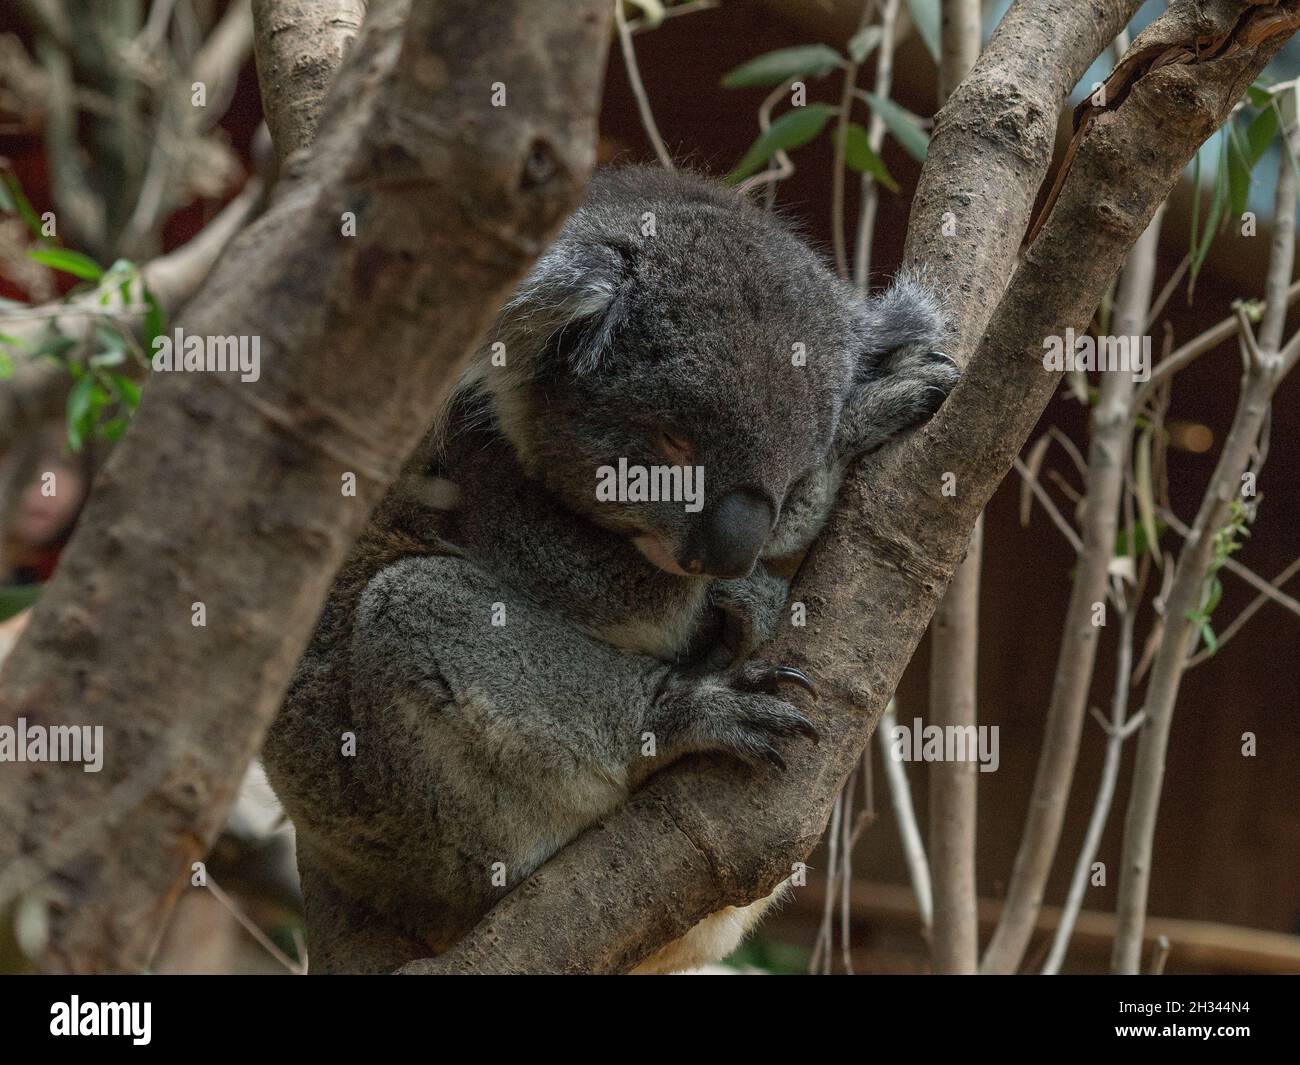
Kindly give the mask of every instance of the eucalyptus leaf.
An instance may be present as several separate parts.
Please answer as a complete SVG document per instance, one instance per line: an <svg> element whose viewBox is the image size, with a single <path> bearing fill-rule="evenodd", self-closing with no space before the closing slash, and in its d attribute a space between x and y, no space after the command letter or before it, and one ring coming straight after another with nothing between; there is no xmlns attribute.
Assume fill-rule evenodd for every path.
<svg viewBox="0 0 1300 1065"><path fill-rule="evenodd" d="M880 184L895 193L899 191L899 186L888 171L882 158L870 147L867 131L858 123L849 123L845 130L845 162L852 169L858 172L871 174Z"/></svg>
<svg viewBox="0 0 1300 1065"><path fill-rule="evenodd" d="M914 24L926 47L937 65L939 61L941 33L940 28L941 19L940 10L940 0L907 0L907 6Z"/></svg>
<svg viewBox="0 0 1300 1065"><path fill-rule="evenodd" d="M838 52L823 43L781 49L761 55L732 70L723 77L721 84L728 88L759 86L774 86L796 77L821 77L842 64L842 59Z"/></svg>
<svg viewBox="0 0 1300 1065"><path fill-rule="evenodd" d="M889 131L905 150L919 162L924 162L928 153L929 136L920 126L920 118L891 100L872 93L868 92L863 94L873 111L879 115Z"/></svg>
<svg viewBox="0 0 1300 1065"><path fill-rule="evenodd" d="M28 251L28 258L57 270L86 280L99 281L104 275L104 270L88 256L68 249L58 248L41 248Z"/></svg>
<svg viewBox="0 0 1300 1065"><path fill-rule="evenodd" d="M736 183L758 171L778 151L797 148L813 140L820 134L835 111L829 104L817 103L793 109L779 117L755 141L737 166L725 179L729 183Z"/></svg>
<svg viewBox="0 0 1300 1065"><path fill-rule="evenodd" d="M870 25L865 27L853 36L847 43L847 50L850 57L855 63L862 63L879 45L883 38L883 31L880 26Z"/></svg>

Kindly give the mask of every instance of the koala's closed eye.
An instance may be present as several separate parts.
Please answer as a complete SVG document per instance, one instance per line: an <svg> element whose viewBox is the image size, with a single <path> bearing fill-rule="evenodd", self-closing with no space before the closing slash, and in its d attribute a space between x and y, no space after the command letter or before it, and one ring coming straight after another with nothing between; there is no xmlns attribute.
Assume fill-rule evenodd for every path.
<svg viewBox="0 0 1300 1065"><path fill-rule="evenodd" d="M666 457L672 462L679 465L691 465L695 460L695 449L689 438L670 428L660 428L657 435L657 442Z"/></svg>

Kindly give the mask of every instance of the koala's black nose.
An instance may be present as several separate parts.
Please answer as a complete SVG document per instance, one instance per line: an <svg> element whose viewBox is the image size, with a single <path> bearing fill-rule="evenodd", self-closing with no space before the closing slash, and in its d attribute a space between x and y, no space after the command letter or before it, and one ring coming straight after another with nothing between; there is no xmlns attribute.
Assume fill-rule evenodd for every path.
<svg viewBox="0 0 1300 1065"><path fill-rule="evenodd" d="M727 578L746 576L751 570L771 530L774 515L769 504L754 492L739 490L728 494L705 513L688 538L680 565L688 572Z"/></svg>

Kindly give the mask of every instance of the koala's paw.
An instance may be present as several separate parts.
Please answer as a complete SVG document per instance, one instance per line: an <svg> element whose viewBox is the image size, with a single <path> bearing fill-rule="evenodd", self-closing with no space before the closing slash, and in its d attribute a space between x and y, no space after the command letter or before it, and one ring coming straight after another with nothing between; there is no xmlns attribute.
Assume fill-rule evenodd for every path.
<svg viewBox="0 0 1300 1065"><path fill-rule="evenodd" d="M662 695L660 708L670 741L683 752L720 751L734 755L752 766L765 761L784 771L786 763L771 741L777 738L801 735L818 743L820 736L812 721L779 695L785 687L800 687L816 698L816 688L803 672L793 667L746 663L728 673L671 683Z"/></svg>
<svg viewBox="0 0 1300 1065"><path fill-rule="evenodd" d="M926 350L914 350L896 355L893 365L895 369L893 381L912 396L916 412L916 420L921 420L932 415L944 401L961 377L961 371L954 359L942 351Z"/></svg>
<svg viewBox="0 0 1300 1065"><path fill-rule="evenodd" d="M757 648L774 637L782 619L789 591L789 582L759 562L748 577L715 581L711 592L714 604L721 610L726 619L724 638L727 664L736 664L750 657Z"/></svg>
<svg viewBox="0 0 1300 1065"><path fill-rule="evenodd" d="M961 376L961 372L955 361L944 352L918 347L900 349L893 354L883 374L870 379L855 389L846 405L836 437L836 449L842 454L860 454L874 449L892 436L927 420L938 410Z"/></svg>

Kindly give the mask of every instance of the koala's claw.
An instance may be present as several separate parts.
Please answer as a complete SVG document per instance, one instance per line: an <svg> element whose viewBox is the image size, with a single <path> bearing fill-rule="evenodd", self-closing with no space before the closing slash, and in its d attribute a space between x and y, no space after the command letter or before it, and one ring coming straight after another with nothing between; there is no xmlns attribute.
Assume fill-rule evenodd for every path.
<svg viewBox="0 0 1300 1065"><path fill-rule="evenodd" d="M790 684L801 688L808 692L815 701L819 701L819 694L814 684L803 672L793 667L777 666L774 670L778 684Z"/></svg>
<svg viewBox="0 0 1300 1065"><path fill-rule="evenodd" d="M752 765L765 761L784 771L786 762L770 742L777 737L802 736L817 744L821 738L816 726L800 711L780 696L782 687L799 687L816 697L815 686L803 671L787 666L772 667L752 662L726 673L671 682L660 704L667 733L675 738L679 749L725 751Z"/></svg>
<svg viewBox="0 0 1300 1065"><path fill-rule="evenodd" d="M935 350L928 353L936 359L941 359L952 365L954 369L960 370L958 363L951 356L944 352Z"/></svg>

